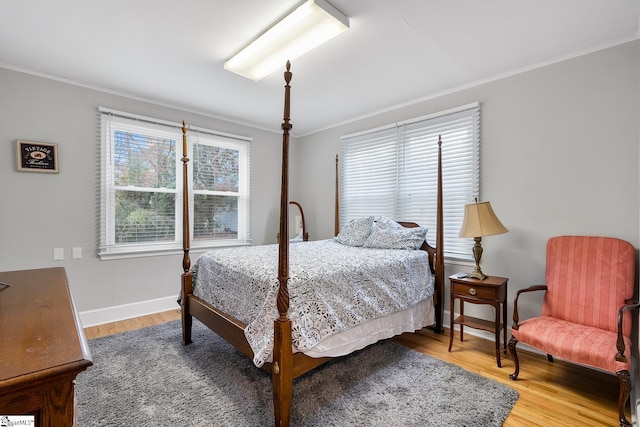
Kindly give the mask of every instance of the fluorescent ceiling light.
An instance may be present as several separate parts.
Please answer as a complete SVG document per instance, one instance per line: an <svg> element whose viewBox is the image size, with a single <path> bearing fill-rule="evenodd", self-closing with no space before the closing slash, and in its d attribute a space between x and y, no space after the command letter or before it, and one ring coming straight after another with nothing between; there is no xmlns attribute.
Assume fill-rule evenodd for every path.
<svg viewBox="0 0 640 427"><path fill-rule="evenodd" d="M349 28L349 19L324 0L307 0L290 13L275 24L224 64L224 68L255 81L259 80L276 70L285 66L286 61L295 59L341 33Z"/></svg>

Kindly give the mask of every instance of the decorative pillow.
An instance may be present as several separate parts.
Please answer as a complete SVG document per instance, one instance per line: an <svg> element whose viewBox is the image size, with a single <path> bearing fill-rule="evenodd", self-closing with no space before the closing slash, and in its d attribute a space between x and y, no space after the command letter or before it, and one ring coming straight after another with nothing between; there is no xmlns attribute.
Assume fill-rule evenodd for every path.
<svg viewBox="0 0 640 427"><path fill-rule="evenodd" d="M352 246L362 246L371 233L374 220L373 216L351 220L339 233L336 237L336 241L342 244Z"/></svg>
<svg viewBox="0 0 640 427"><path fill-rule="evenodd" d="M384 217L376 217L372 231L362 246L369 248L394 249L403 249L412 250L419 249L425 239L428 230L423 227L407 228L388 218Z"/></svg>

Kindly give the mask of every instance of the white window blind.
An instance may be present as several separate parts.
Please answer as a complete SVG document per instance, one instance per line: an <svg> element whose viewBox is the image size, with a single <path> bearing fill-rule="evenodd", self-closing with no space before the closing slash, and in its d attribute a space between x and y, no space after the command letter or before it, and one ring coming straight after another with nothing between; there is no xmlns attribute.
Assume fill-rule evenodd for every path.
<svg viewBox="0 0 640 427"><path fill-rule="evenodd" d="M479 103L473 103L459 108L369 131L343 137L340 167L340 213L341 227L352 219L372 215L382 215L401 221L413 221L428 228L427 239L431 245L435 245L437 186L437 164L438 136L442 138L444 234L443 238L445 256L466 259L471 259L469 239L461 239L458 235L463 219L465 204L473 202L479 193L479 132L480 118Z"/></svg>
<svg viewBox="0 0 640 427"><path fill-rule="evenodd" d="M182 202L183 198L182 173L182 125L101 108L101 242L98 253L102 259L176 252L182 248ZM188 131L188 145L190 189L189 200L192 248L250 243L250 139L195 128Z"/></svg>

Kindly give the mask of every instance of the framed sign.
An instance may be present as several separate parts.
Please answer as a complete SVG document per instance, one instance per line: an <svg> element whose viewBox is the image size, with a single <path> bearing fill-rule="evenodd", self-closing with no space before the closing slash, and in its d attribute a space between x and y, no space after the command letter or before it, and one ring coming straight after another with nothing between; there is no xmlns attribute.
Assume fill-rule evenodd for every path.
<svg viewBox="0 0 640 427"><path fill-rule="evenodd" d="M58 173L58 157L57 144L45 143L16 140L17 162L17 170L20 171L54 173Z"/></svg>

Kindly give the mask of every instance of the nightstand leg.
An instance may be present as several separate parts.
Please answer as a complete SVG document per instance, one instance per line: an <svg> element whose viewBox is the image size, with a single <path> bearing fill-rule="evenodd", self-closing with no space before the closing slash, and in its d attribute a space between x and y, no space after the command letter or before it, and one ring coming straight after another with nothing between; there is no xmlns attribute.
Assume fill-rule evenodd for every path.
<svg viewBox="0 0 640 427"><path fill-rule="evenodd" d="M464 316L464 300L462 299L459 300L460 310L460 315L462 319ZM463 333L464 327L464 322L461 322L460 325L460 341L462 342L464 339L464 331Z"/></svg>
<svg viewBox="0 0 640 427"><path fill-rule="evenodd" d="M494 306L496 315L495 320L495 349L497 364L498 367L501 368L501 358L500 351L501 353L500 344L500 328L501 320L500 303L498 300Z"/></svg>
<svg viewBox="0 0 640 427"><path fill-rule="evenodd" d="M450 300L450 339L448 351L450 352L451 350L454 337L454 309L455 299L451 293Z"/></svg>

